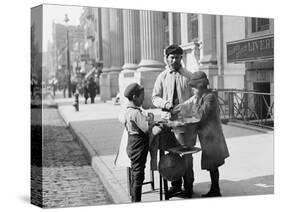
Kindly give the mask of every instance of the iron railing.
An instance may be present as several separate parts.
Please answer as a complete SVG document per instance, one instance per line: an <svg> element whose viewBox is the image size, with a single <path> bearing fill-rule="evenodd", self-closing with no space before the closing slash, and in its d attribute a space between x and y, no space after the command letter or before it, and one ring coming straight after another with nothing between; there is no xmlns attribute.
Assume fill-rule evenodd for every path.
<svg viewBox="0 0 281 212"><path fill-rule="evenodd" d="M221 114L221 118L223 122L232 121L241 122L245 124L253 125L265 128L274 129L274 95L270 93L262 93L258 92L241 90L233 89L219 89L214 91L217 92Z"/></svg>

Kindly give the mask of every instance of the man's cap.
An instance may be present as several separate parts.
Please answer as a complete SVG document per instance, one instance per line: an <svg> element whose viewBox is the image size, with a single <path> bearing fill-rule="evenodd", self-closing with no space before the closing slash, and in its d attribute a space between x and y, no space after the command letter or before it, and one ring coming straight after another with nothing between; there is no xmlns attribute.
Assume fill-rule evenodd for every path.
<svg viewBox="0 0 281 212"><path fill-rule="evenodd" d="M165 55L168 56L170 54L175 54L182 55L183 53L183 49L179 46L175 44L173 44L169 46L165 49Z"/></svg>
<svg viewBox="0 0 281 212"><path fill-rule="evenodd" d="M134 96L132 95L136 95L138 96L140 92L144 90L144 87L139 85L138 83L133 83L129 85L128 85L125 90L124 92L124 96L127 98L131 98Z"/></svg>
<svg viewBox="0 0 281 212"><path fill-rule="evenodd" d="M196 87L200 85L205 86L209 84L209 81L206 74L204 73L206 72L201 71L197 71L193 73L192 74L191 79L189 83L188 84L192 87Z"/></svg>

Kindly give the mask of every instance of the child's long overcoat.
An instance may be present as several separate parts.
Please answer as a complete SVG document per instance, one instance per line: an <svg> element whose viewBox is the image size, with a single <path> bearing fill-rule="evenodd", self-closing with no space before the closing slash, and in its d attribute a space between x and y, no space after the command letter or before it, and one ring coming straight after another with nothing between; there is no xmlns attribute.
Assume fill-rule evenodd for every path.
<svg viewBox="0 0 281 212"><path fill-rule="evenodd" d="M216 95L213 91L206 90L200 99L195 98L195 96L191 97L190 99L186 101L185 106L185 111L192 108L193 113L196 117L200 119L198 127L198 135L200 142L202 150L201 167L203 169L211 170L216 168L224 164L224 160L229 156L229 152L226 143L221 124L218 100Z"/></svg>

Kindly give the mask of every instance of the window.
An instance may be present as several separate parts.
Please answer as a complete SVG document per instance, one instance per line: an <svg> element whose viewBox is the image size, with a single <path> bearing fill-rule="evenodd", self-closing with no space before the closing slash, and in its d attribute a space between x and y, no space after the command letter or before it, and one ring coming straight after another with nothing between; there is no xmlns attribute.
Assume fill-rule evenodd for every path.
<svg viewBox="0 0 281 212"><path fill-rule="evenodd" d="M198 15L196 14L190 14L190 28L189 26L190 30L190 41L193 41L198 40Z"/></svg>
<svg viewBox="0 0 281 212"><path fill-rule="evenodd" d="M252 20L252 33L258 32L261 31L269 30L269 19L261 18L254 18L250 19Z"/></svg>

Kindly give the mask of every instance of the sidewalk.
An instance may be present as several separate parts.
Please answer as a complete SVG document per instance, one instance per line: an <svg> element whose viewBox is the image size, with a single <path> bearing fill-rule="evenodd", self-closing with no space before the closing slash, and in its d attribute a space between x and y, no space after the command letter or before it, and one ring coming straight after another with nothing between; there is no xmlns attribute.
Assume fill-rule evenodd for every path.
<svg viewBox="0 0 281 212"><path fill-rule="evenodd" d="M122 106L113 105L112 103L104 103L98 100L96 104L85 104L81 101L79 113L75 111L72 105L73 100L67 99L55 99L59 107L59 111L65 121L81 143L87 152L92 166L99 176L115 203L125 203L130 202L127 190L127 179L125 167L114 167L114 160L118 150L123 130L123 126L119 122L117 118ZM256 131L229 125L223 125L225 135L231 156L226 160L226 164L220 168L220 183L223 196L255 195L258 194L272 194L274 191L274 170L273 163L274 153L273 132L264 133ZM194 172L195 176L194 189L194 198L198 198L204 193L208 191L210 180L208 172L201 170L200 159L201 161L201 153L194 154ZM151 191L150 185L143 186L143 201L159 201L159 175L155 170L155 191ZM149 167L147 167L146 174L146 180L149 180ZM154 109L152 111L158 114L160 110Z"/></svg>

